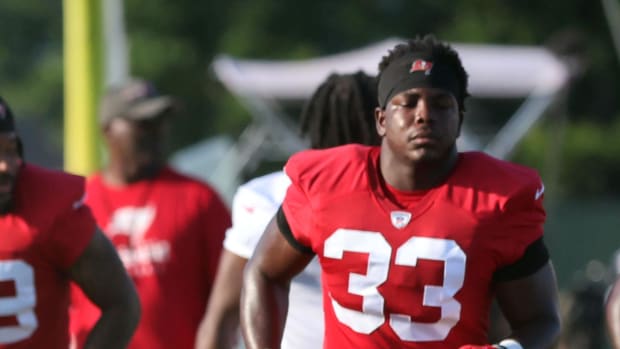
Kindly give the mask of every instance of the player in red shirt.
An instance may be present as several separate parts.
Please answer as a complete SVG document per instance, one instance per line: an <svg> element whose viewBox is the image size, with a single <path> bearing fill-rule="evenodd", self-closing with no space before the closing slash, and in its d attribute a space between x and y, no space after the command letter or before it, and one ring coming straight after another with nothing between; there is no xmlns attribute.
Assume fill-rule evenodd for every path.
<svg viewBox="0 0 620 349"><path fill-rule="evenodd" d="M175 106L170 97L158 95L150 84L141 80L133 80L120 86L111 88L103 98L100 115L102 130L109 152L109 161L104 169L89 178L87 184L87 201L100 225L116 247L127 270L135 283L142 307L142 318L128 348L193 348L198 326L205 312L220 253L225 231L231 223L228 209L213 189L207 185L178 173L165 164L163 147L166 127ZM85 297L75 292L71 317L71 327L80 348L97 315L96 310Z"/></svg>
<svg viewBox="0 0 620 349"><path fill-rule="evenodd" d="M246 269L241 309L242 324L247 348L277 348L286 311L286 292L289 280L316 254L321 263L326 327L324 348L407 348L412 349L549 348L560 333L555 276L542 238L545 213L542 204L544 186L534 170L499 160L478 152L459 153L456 147L467 95L467 76L456 51L429 36L396 46L380 63L378 94L380 107L376 111L376 124L383 143L378 147L356 145L300 152L289 159L284 169L292 181L280 210L269 225ZM487 335L489 309L493 296L497 299L512 328L511 336L494 345L488 344Z"/></svg>
<svg viewBox="0 0 620 349"><path fill-rule="evenodd" d="M139 305L135 291L113 247L97 228L91 212L84 204L84 178L24 163L22 144L16 132L13 116L7 104L0 97L0 235L0 345L1 349L38 348L65 349L69 346L68 311L71 279L103 310L96 327L89 335L89 348L124 348L136 327L139 316Z"/></svg>
<svg viewBox="0 0 620 349"><path fill-rule="evenodd" d="M290 182L283 170L252 179L238 188L232 202L233 225L227 232L217 275L209 305L209 311L202 325L196 349L226 349L235 348L239 333L239 307L244 268L267 224L280 206ZM375 130L374 110L378 104L376 98L377 80L361 71L348 74L330 74L316 89L306 102L300 116L300 134L308 139L311 149L322 149L352 143L378 145L381 141ZM287 317L281 347L287 349L316 349L322 347L324 331L320 267L317 260L313 260L305 269L292 280ZM324 132L327 127L331 132Z"/></svg>

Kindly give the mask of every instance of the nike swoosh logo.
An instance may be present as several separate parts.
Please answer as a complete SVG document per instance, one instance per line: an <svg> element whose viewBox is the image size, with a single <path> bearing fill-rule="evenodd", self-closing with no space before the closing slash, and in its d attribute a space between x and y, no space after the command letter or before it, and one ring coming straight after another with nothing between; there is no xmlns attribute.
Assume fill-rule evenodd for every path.
<svg viewBox="0 0 620 349"><path fill-rule="evenodd" d="M542 184L540 188L536 190L535 195L535 200L539 200L540 198L544 193L545 189L544 184Z"/></svg>
<svg viewBox="0 0 620 349"><path fill-rule="evenodd" d="M85 204L86 198L87 193L84 193L82 197L79 200L75 201L72 205L73 209L76 210L83 206Z"/></svg>

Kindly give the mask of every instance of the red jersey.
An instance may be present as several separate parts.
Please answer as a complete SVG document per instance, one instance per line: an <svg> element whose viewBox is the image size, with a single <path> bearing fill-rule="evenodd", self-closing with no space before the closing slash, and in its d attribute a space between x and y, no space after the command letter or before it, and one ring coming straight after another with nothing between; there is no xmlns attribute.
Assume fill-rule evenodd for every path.
<svg viewBox="0 0 620 349"><path fill-rule="evenodd" d="M20 169L14 193L13 209L0 217L0 349L41 348L66 349L69 343L68 317L70 282L67 271L86 248L95 231L95 222L89 209L83 204L84 190L84 178L27 164Z"/></svg>
<svg viewBox="0 0 620 349"><path fill-rule="evenodd" d="M141 302L142 311L141 320L128 348L193 348L197 329L205 310L216 271L225 231L231 224L229 211L214 190L205 184L177 173L166 167L156 178L137 182L120 188L107 186L98 173L87 181L87 202L93 212L98 223L116 247L123 262L134 283ZM75 288L71 317L71 328L81 348L99 313L98 309Z"/></svg>
<svg viewBox="0 0 620 349"><path fill-rule="evenodd" d="M349 145L331 149L305 151L292 156L284 169L292 181L283 204L283 210L295 240L315 251L321 262L326 331L324 348L366 348L454 349L464 344L486 343L489 308L493 295L493 275L498 269L518 261L528 246L542 237L545 214L541 201L543 187L539 176L531 169L492 158L482 153L460 153L456 168L444 184L424 192L402 192L388 186L381 177L379 167L380 148L355 145Z"/></svg>

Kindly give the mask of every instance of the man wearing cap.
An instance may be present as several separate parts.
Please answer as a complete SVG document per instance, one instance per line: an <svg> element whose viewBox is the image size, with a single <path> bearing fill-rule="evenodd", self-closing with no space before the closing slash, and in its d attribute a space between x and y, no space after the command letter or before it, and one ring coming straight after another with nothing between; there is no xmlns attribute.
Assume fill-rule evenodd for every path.
<svg viewBox="0 0 620 349"><path fill-rule="evenodd" d="M89 348L124 348L136 327L139 317L139 302L133 286L113 246L97 227L92 213L84 203L84 178L62 172L42 168L25 162L22 144L15 128L13 114L4 100L0 99L0 349L41 348L66 349L69 345L69 317L70 281L75 282L100 310L100 315L92 319L98 325L86 335ZM104 265L99 264L103 260L108 262Z"/></svg>
<svg viewBox="0 0 620 349"><path fill-rule="evenodd" d="M317 254L322 270L325 323L324 348L488 349L493 348L526 349L551 347L560 332L555 275L542 237L545 213L542 203L544 187L535 170L496 159L479 152L458 152L456 148L467 97L467 75L456 52L448 45L428 36L397 45L379 64L378 107L375 113L377 130L383 141L379 147L351 145L324 150L303 151L291 157L284 168L292 183L278 212L267 228L246 268L241 304L241 319L246 345L249 349L278 347L286 308L286 295L290 279ZM495 296L511 326L511 336L489 345L487 337L489 310Z"/></svg>
<svg viewBox="0 0 620 349"><path fill-rule="evenodd" d="M171 97L159 95L151 84L138 78L124 84L110 88L102 99L100 111L100 122L104 140L108 151L108 161L104 168L87 180L87 202L103 230L116 247L125 267L135 283L143 311L141 322L128 348L193 348L197 329L203 316L216 270L225 231L231 224L229 211L216 192L207 185L178 173L166 165L164 151L166 127L176 109L176 103ZM78 347L83 346L85 335L92 326L98 311L77 290L74 297L71 325Z"/></svg>

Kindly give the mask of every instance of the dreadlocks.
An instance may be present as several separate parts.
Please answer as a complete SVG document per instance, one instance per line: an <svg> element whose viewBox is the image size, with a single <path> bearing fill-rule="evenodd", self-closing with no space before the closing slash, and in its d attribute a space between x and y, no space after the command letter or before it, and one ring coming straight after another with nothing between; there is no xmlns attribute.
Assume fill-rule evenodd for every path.
<svg viewBox="0 0 620 349"><path fill-rule="evenodd" d="M317 149L332 147L349 143L358 143L372 145L378 145L380 140L375 127L374 111L377 106L377 82L375 78L359 71L353 74L331 74L326 81L321 84L305 105L301 114L301 134L309 137L311 147Z"/></svg>

